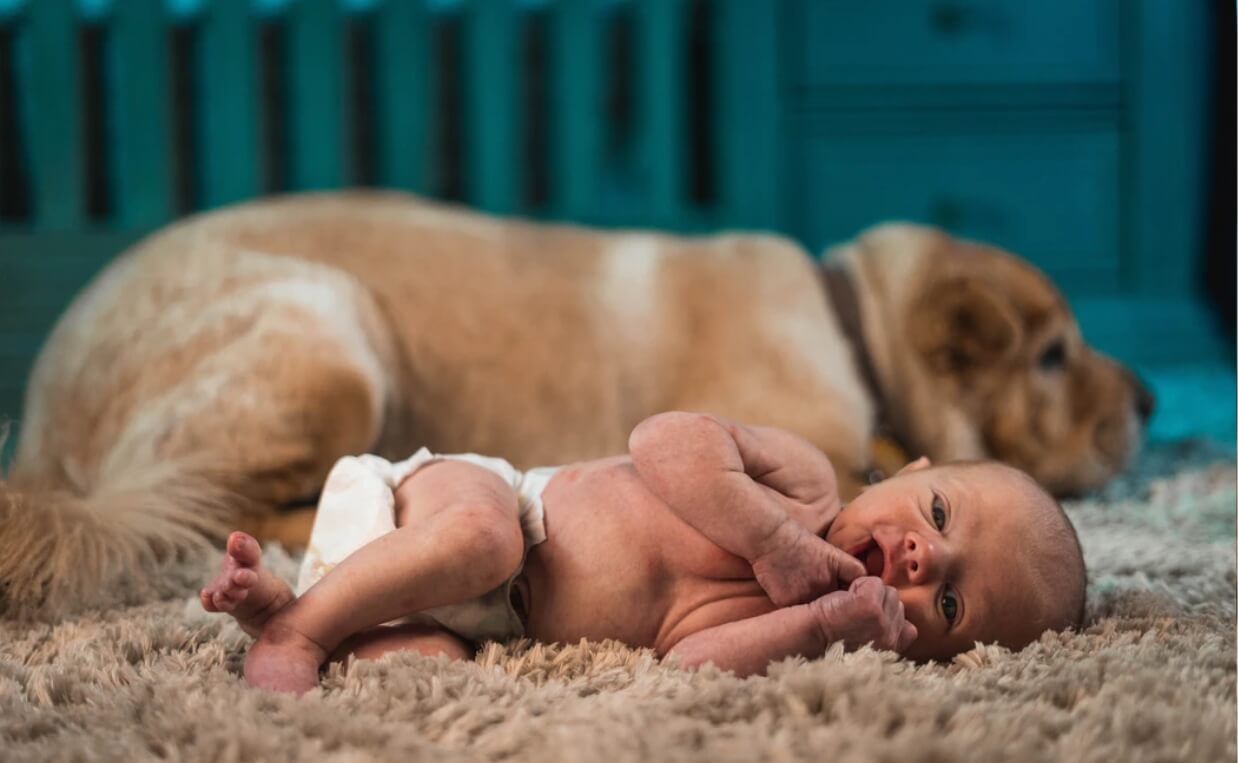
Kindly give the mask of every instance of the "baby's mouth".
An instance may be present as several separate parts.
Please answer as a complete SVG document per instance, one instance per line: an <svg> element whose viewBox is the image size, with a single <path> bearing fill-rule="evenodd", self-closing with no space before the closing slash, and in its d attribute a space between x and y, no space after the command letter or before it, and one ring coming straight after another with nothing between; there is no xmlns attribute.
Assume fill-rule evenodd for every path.
<svg viewBox="0 0 1238 763"><path fill-rule="evenodd" d="M851 548L848 553L863 562L869 575L877 577L881 577L884 571L885 559L881 547L871 538L866 541Z"/></svg>

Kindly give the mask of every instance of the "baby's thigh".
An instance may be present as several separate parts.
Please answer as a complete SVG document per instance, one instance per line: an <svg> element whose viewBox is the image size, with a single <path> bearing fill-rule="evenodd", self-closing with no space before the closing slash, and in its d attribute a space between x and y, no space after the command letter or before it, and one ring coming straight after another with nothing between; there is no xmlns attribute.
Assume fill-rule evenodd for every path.
<svg viewBox="0 0 1238 763"><path fill-rule="evenodd" d="M412 651L427 656L444 655L453 660L470 660L474 655L474 649L469 643L450 632L434 626L418 624L406 624L395 626L386 626L375 628L355 634L344 641L331 656L331 661L342 661L351 656L361 659L376 659L387 653L395 651Z"/></svg>
<svg viewBox="0 0 1238 763"><path fill-rule="evenodd" d="M446 512L456 513L458 522L475 522L481 525L519 533L518 501L516 493L509 483L490 470L474 464L458 461L439 461L422 468L401 483L395 491L395 506L397 527L418 526Z"/></svg>

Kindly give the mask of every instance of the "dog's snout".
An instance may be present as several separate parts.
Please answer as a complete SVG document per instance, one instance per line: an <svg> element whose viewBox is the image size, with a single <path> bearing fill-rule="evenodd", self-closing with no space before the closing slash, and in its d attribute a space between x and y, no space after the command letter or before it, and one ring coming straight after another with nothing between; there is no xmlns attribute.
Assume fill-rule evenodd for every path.
<svg viewBox="0 0 1238 763"><path fill-rule="evenodd" d="M1148 421L1155 409L1155 397L1145 384L1137 377L1133 374L1130 375L1135 410L1142 424Z"/></svg>

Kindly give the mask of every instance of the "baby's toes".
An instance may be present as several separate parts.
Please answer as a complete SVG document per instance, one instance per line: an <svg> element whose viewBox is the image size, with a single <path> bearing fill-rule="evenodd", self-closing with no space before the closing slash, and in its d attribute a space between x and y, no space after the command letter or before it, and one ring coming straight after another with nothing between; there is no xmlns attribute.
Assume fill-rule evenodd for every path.
<svg viewBox="0 0 1238 763"><path fill-rule="evenodd" d="M230 588L217 591L212 595L212 602L218 612L231 612L248 596L249 588Z"/></svg>
<svg viewBox="0 0 1238 763"><path fill-rule="evenodd" d="M227 552L241 567L256 567L261 561L261 548L257 540L244 532L236 531L231 534L227 541Z"/></svg>
<svg viewBox="0 0 1238 763"><path fill-rule="evenodd" d="M199 593L200 602L204 610L208 612L216 612L218 611L214 604L213 597L213 591L209 588L204 588Z"/></svg>
<svg viewBox="0 0 1238 763"><path fill-rule="evenodd" d="M258 575L255 570L247 568L238 568L231 573L230 580L232 587L247 589L256 584L258 580Z"/></svg>

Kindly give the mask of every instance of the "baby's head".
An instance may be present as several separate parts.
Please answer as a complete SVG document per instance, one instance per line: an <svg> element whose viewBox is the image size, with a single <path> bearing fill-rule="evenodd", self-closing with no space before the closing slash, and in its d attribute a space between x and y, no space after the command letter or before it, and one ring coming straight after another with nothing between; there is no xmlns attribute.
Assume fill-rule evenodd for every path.
<svg viewBox="0 0 1238 763"><path fill-rule="evenodd" d="M863 560L869 572L897 589L908 618L918 629L918 637L905 655L914 659L944 659L971 648L974 642L995 642L1019 650L1046 631L1081 626L1086 594L1086 572L1076 532L1057 502L1027 474L996 462L973 462L933 466L922 458L887 480L868 488L842 510L826 532L826 540Z"/></svg>

